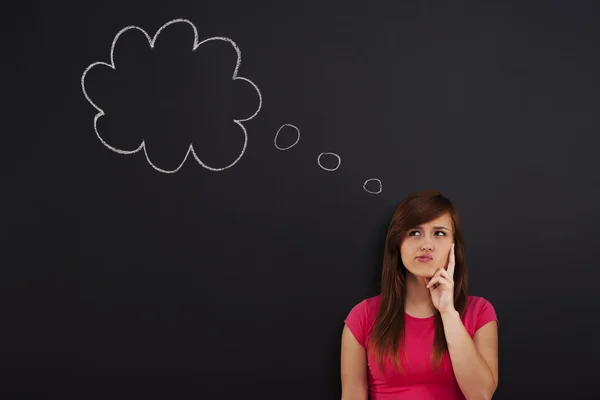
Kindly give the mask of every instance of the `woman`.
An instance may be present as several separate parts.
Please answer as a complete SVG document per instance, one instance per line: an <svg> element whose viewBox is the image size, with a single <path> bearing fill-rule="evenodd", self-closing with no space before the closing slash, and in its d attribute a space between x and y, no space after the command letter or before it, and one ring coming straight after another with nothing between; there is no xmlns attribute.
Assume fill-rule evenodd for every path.
<svg viewBox="0 0 600 400"><path fill-rule="evenodd" d="M385 244L380 294L366 299L354 306L345 320L342 336L341 361L342 400L443 399L491 399L498 385L498 355L497 316L491 303L482 297L468 296L464 238L458 214L451 202L438 191L423 191L411 194L399 205L392 218Z"/></svg>

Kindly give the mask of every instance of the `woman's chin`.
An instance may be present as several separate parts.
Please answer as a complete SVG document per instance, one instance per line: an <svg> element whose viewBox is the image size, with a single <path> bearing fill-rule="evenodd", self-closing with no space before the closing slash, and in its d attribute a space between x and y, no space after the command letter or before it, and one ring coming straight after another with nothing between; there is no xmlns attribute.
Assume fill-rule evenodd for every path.
<svg viewBox="0 0 600 400"><path fill-rule="evenodd" d="M422 266L420 268L412 270L413 271L408 270L416 277L421 278L432 278L435 273L437 270L437 268L432 266L431 268L426 268Z"/></svg>

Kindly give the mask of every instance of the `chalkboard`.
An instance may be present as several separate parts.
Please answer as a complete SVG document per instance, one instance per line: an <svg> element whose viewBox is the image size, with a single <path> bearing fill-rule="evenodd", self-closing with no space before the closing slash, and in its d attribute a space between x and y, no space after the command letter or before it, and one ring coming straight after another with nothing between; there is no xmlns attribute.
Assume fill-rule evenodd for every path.
<svg viewBox="0 0 600 400"><path fill-rule="evenodd" d="M210 3L184 0L13 4L4 12L3 56L3 204L0 354L1 398L54 399L331 399L340 398L340 341L344 318L358 301L378 293L384 238L393 210L407 194L423 189L438 189L454 202L461 216L466 237L470 295L483 296L494 305L500 321L498 399L592 398L597 395L595 373L600 352L593 329L600 304L596 288L599 277L595 227L600 224L597 136L600 131L600 35L598 2L503 2L471 4L460 2L253 2L237 0Z"/></svg>

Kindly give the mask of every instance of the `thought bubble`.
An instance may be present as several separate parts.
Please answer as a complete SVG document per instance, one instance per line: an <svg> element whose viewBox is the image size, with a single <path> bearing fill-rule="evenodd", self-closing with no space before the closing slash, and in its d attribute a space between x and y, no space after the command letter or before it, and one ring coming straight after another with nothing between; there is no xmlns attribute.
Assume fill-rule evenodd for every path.
<svg viewBox="0 0 600 400"><path fill-rule="evenodd" d="M110 51L110 62L95 62L91 64L86 68L81 77L81 85L84 96L87 100L98 112L94 117L93 123L95 132L99 140L109 149L119 154L130 155L143 150L147 161L156 170L163 173L175 173L182 167L190 153L201 166L211 171L223 171L233 166L241 159L245 152L248 140L248 135L245 127L242 123L250 120L256 116L261 109L262 103L262 97L259 89L253 82L244 77L238 76L238 73L241 62L241 51L233 40L226 37L211 37L199 42L197 29L189 20L183 19L175 19L168 22L158 29L155 35L152 38L146 31L139 27L135 26L128 26L120 30L113 40ZM93 102L86 91L85 80L87 75L92 68L99 67L106 67L116 70L117 66L114 60L114 53L115 47L121 35L130 30L136 30L141 32L146 38L151 49L154 49L157 38L162 31L169 26L177 23L189 24L192 27L194 35L193 45L191 51L195 52L199 47L206 43L213 41L221 41L230 44L237 54L237 59L234 71L232 77L232 81L238 81L247 83L256 91L258 98L258 104L256 110L249 117L241 119L233 119L233 122L239 126L243 133L243 144L240 152L236 156L234 160L226 165L221 167L211 166L199 158L194 149L193 144L190 144L180 164L174 169L166 169L158 167L151 159L146 148L146 142L143 138L140 143L135 149L125 149L119 148L110 144L103 138L98 129L98 119L106 114L103 109Z"/></svg>
<svg viewBox="0 0 600 400"><path fill-rule="evenodd" d="M93 120L94 131L102 144L112 151L124 155L134 154L142 150L149 165L159 172L171 174L180 170L190 155L203 167L211 171L222 171L232 167L242 158L247 148L248 138L247 130L243 123L252 119L260 112L262 105L262 96L258 87L249 79L238 75L241 62L241 51L235 42L228 37L216 36L199 41L198 32L193 23L186 19L174 19L162 25L152 37L143 29L137 26L128 26L120 30L113 39L109 54L110 62L97 61L89 65L84 71L81 77L81 88L86 99L97 111ZM256 92L258 103L256 108L249 117L228 119L241 129L243 134L243 143L240 150L231 162L227 162L225 166L219 166L209 165L198 156L193 144L185 139L186 149L183 159L175 169L160 168L151 158L148 152L147 141L148 137L144 138L142 127L139 131L140 137L136 138L135 145L127 149L125 145L114 145L116 139L109 140L100 133L97 120L106 115L105 109L99 107L90 97L86 88L86 78L92 69L98 67L107 67L115 72L117 68L114 57L115 49L120 37L128 31L137 31L142 33L149 46L150 50L154 50L158 36L168 27L174 24L184 24L190 26L193 31L193 43L190 50L195 53L198 48L207 42L221 42L229 45L236 51L236 61L231 80L247 84ZM290 124L284 124L277 131L274 138L274 144L277 149L283 151L288 150L297 145L300 139L300 131L297 126ZM323 170L332 172L338 170L341 165L341 158L337 153L329 152L321 152L317 158L317 163ZM364 182L363 189L370 194L378 194L382 192L382 184L379 178L370 178ZM224 92L218 91L215 95L226 95L229 89L227 87ZM130 111L129 103L125 103L124 110ZM211 93L204 85L201 90ZM212 115L211 109L207 108L208 115ZM156 90L154 86L150 84L151 89ZM175 105L175 109L180 109L179 105ZM137 132L139 129L134 129L130 132ZM169 131L169 135L178 133ZM282 143L291 143L286 146ZM115 120L121 122L120 118ZM213 103L204 103L209 105ZM128 71L125 67L124 71Z"/></svg>

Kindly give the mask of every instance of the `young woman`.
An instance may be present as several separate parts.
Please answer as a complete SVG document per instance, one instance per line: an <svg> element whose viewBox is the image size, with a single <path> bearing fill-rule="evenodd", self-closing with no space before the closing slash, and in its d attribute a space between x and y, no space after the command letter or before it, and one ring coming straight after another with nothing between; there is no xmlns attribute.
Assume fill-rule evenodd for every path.
<svg viewBox="0 0 600 400"><path fill-rule="evenodd" d="M380 295L366 299L355 305L347 316L342 334L341 363L342 400L453 399L491 399L498 385L498 321L493 305L483 297L468 296L464 238L458 214L452 203L437 191L423 191L411 194L401 202L394 214L388 231L385 243Z"/></svg>

